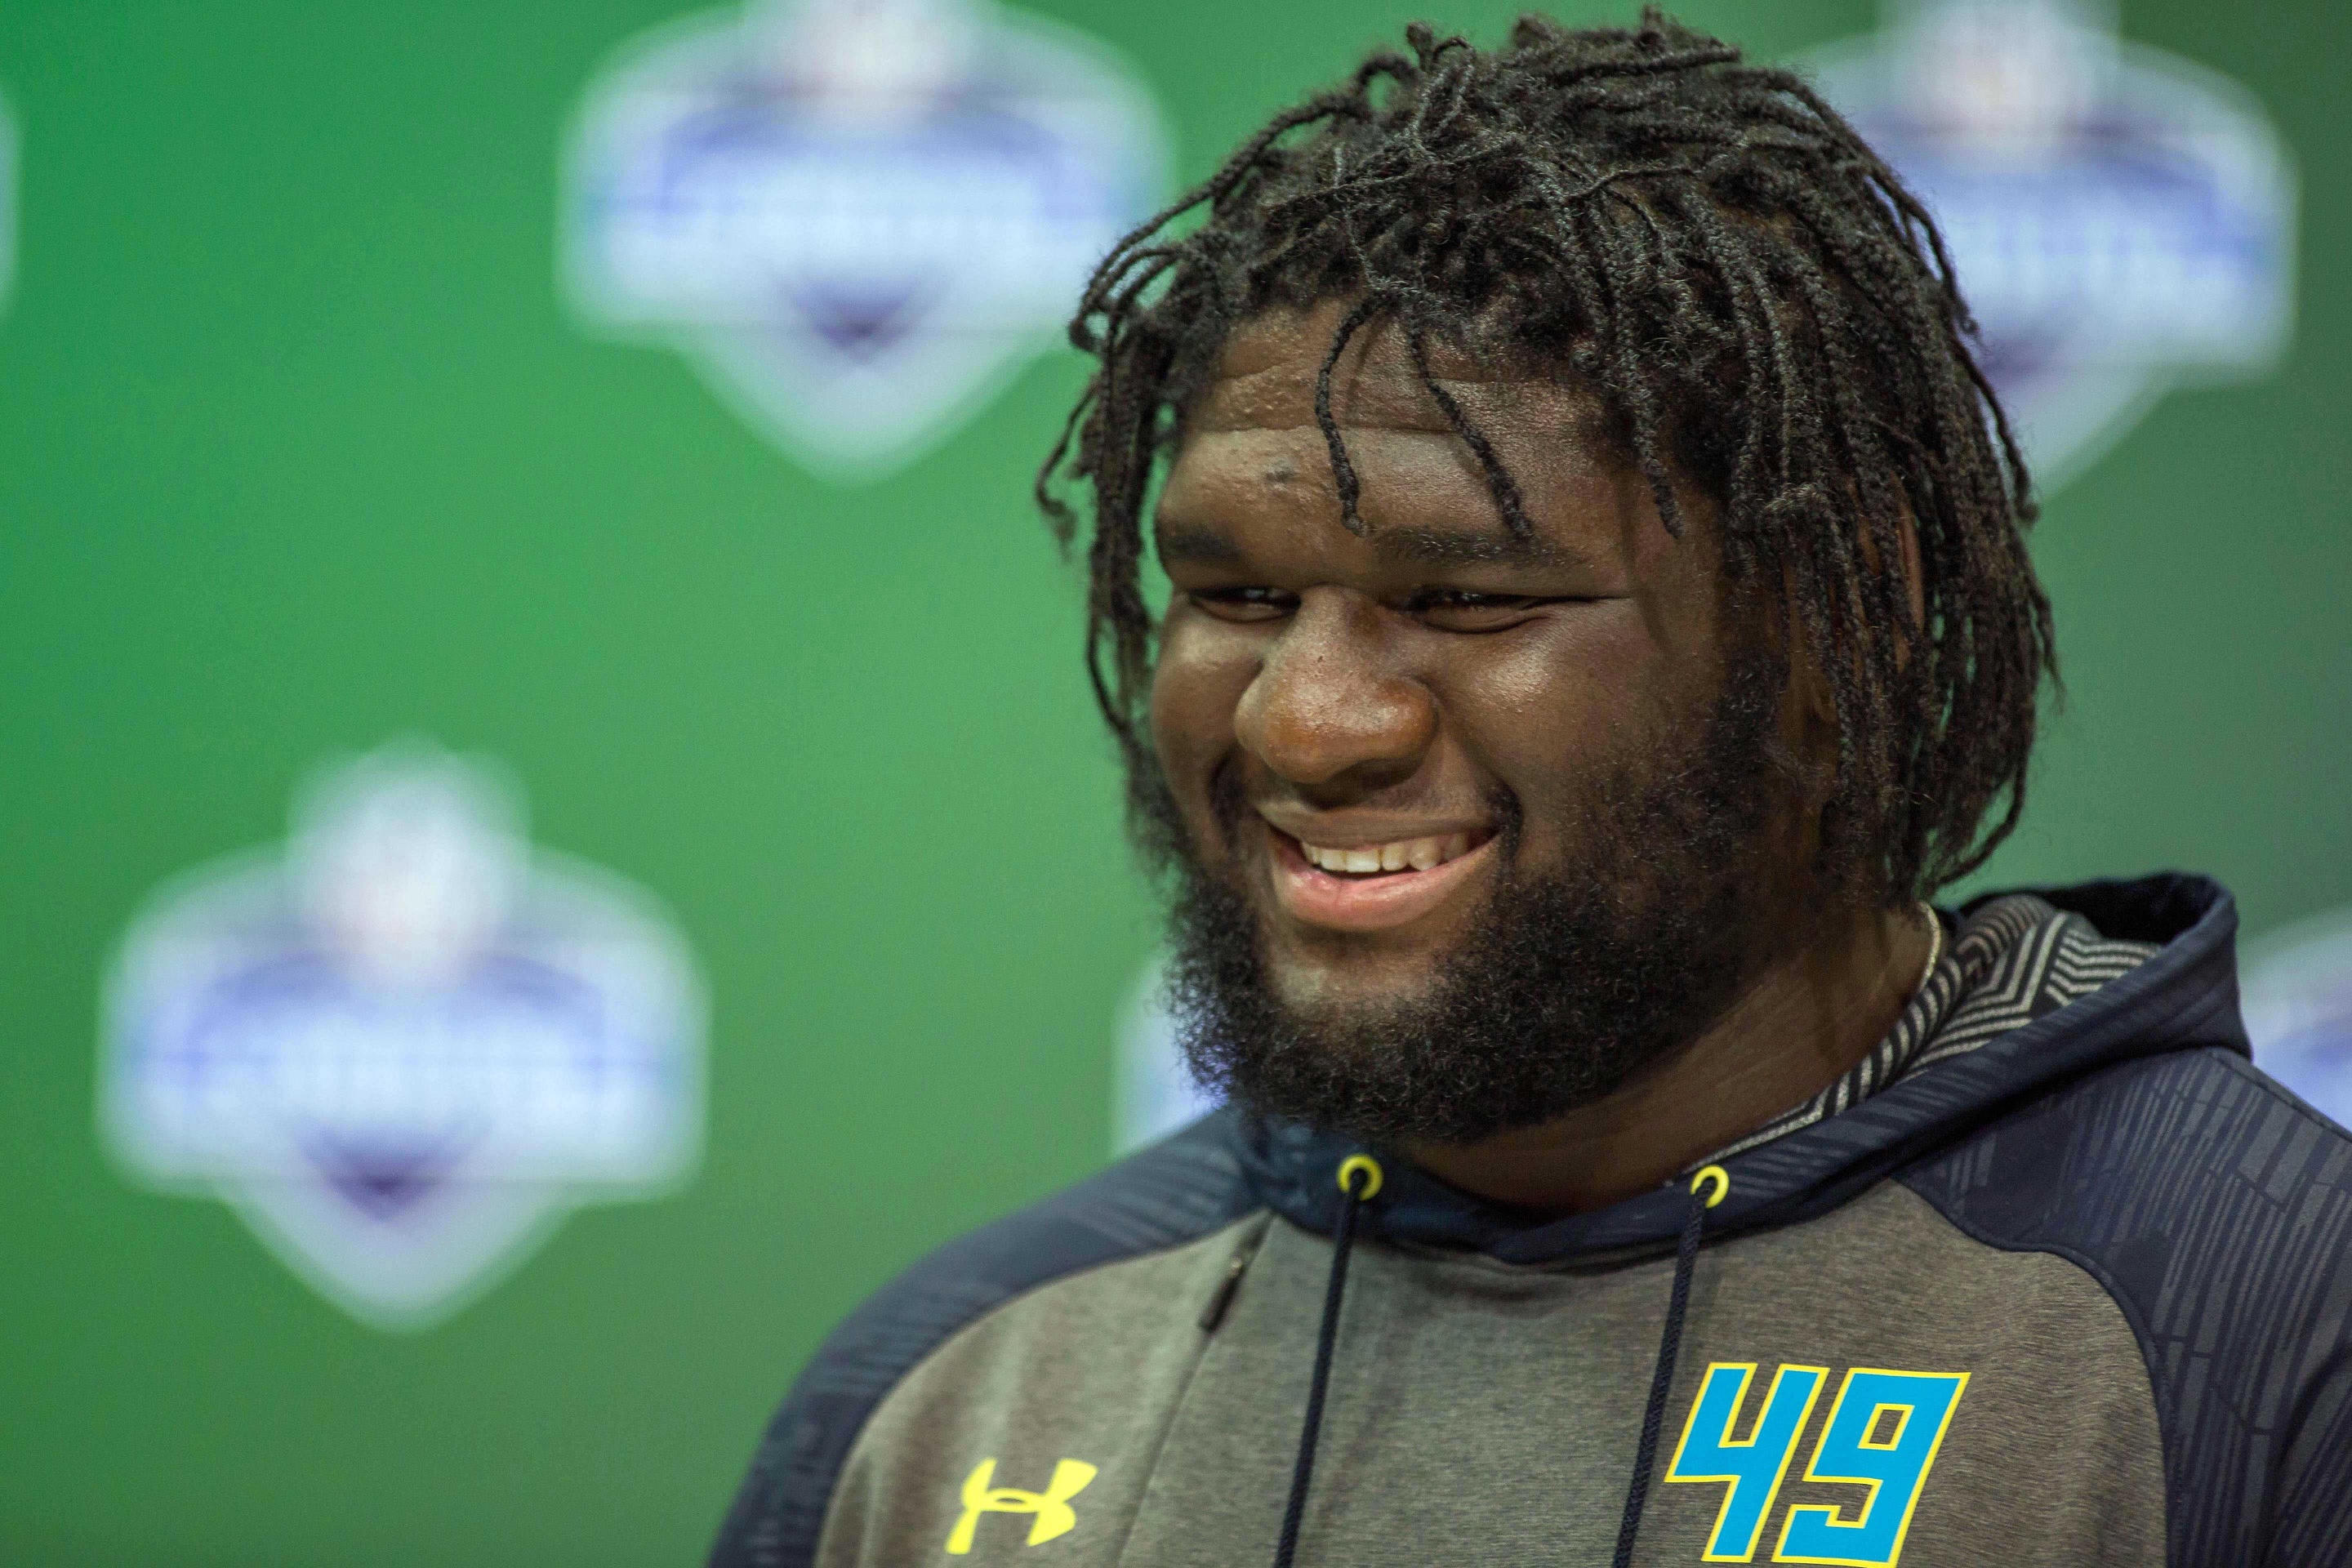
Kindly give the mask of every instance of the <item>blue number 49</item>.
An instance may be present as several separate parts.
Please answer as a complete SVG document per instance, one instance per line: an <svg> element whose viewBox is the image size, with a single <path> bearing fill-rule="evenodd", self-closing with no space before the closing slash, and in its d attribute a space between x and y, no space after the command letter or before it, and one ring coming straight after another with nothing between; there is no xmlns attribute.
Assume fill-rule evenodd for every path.
<svg viewBox="0 0 2352 1568"><path fill-rule="evenodd" d="M1856 1508L1801 1504L1790 1507L1771 1562L1895 1568L1920 1495L1969 1375L1855 1367L1845 1374L1802 1479L1809 1482L1859 1485L1869 1489ZM1666 1481L1728 1484L1703 1558L1708 1562L1751 1562L1829 1368L1783 1364L1778 1370L1744 1438L1732 1437L1758 1367L1750 1362L1710 1363L1665 1476Z"/></svg>

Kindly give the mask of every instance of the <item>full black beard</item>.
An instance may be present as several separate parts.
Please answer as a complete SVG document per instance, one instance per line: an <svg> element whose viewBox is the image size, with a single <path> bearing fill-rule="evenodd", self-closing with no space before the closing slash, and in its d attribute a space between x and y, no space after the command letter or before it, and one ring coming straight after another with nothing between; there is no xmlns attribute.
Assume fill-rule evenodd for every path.
<svg viewBox="0 0 2352 1568"><path fill-rule="evenodd" d="M1543 1122L1602 1099L1690 1042L1733 1002L1762 955L1791 933L1766 864L1774 774L1787 775L1773 736L1779 683L1757 668L1737 672L1696 733L1599 781L1580 812L1582 857L1565 872L1541 877L1513 873L1523 829L1516 798L1496 798L1503 876L1477 922L1423 993L1368 1007L1292 1007L1268 984L1255 913L1236 889L1204 867L1173 822L1159 823L1180 877L1171 921L1170 994L1189 1068L1203 1088L1269 1112L1380 1143L1465 1144ZM1236 792L1224 790L1218 803L1229 844L1247 826Z"/></svg>

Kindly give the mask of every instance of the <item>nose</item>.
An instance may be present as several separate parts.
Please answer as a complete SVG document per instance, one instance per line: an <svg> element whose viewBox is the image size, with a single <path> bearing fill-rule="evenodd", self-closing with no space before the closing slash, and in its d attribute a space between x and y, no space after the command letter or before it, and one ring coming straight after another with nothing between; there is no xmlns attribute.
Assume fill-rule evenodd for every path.
<svg viewBox="0 0 2352 1568"><path fill-rule="evenodd" d="M1416 769L1438 731L1434 700L1425 686L1394 673L1379 605L1360 595L1342 589L1313 588L1303 594L1297 609L1272 645L1235 711L1236 735L1242 745L1284 780L1307 788L1348 781L1373 788L1408 776Z"/></svg>

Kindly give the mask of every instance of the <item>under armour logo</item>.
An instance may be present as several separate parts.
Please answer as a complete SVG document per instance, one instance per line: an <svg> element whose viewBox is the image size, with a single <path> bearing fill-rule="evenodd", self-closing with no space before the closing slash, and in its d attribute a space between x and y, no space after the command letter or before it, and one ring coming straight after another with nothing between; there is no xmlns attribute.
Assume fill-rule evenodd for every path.
<svg viewBox="0 0 2352 1568"><path fill-rule="evenodd" d="M948 1554L965 1554L971 1552L981 1515L991 1512L1035 1515L1025 1542L1033 1545L1052 1540L1074 1529L1078 1521L1069 1503L1097 1474L1097 1467L1068 1458L1058 1461L1044 1493L992 1486L996 1460L989 1458L980 1461L961 1487L962 1511L945 1546Z"/></svg>

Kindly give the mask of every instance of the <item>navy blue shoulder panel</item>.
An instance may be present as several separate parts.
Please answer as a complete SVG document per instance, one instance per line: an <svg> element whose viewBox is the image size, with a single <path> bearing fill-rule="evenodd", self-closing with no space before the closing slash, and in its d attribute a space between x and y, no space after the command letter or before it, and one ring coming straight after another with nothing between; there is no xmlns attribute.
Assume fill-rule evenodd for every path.
<svg viewBox="0 0 2352 1568"><path fill-rule="evenodd" d="M1220 1112L1038 1205L947 1244L921 1260L859 1308L835 1331L797 1380L764 1435L709 1557L710 1568L803 1568L813 1562L829 1500L857 1435L882 1399L912 1368L962 1328L1024 1292L1085 1269L1177 1247L1211 1233L1256 1206L1243 1181L1226 1112Z"/></svg>
<svg viewBox="0 0 2352 1568"><path fill-rule="evenodd" d="M2228 1049L2204 1048L2126 1063L2077 1081L1940 1152L1900 1178L1965 1232L1998 1248L2056 1253L2087 1270L2115 1300L2135 1331L2146 1358L2166 1452L2168 1560L2177 1568L2336 1568L2352 1562L2352 1137Z"/></svg>

